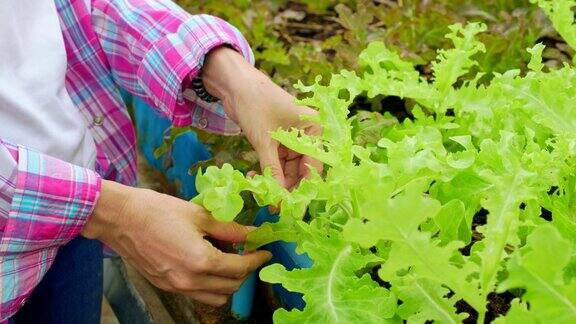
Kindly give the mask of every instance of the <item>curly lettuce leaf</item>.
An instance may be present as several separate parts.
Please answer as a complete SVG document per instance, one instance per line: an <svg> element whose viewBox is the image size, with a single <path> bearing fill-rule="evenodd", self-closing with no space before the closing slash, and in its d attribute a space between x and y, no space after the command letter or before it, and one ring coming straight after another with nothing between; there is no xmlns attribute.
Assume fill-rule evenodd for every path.
<svg viewBox="0 0 576 324"><path fill-rule="evenodd" d="M386 281L397 280L399 271L409 269L420 278L424 278L445 284L460 297L476 307L481 307L482 301L478 296L474 287L466 278L470 269L463 269L455 267L450 260L458 248L463 246L462 242L454 241L445 246L441 246L439 241L431 238L430 233L419 230L421 223L436 216L442 210L439 202L427 197L422 192L427 187L416 183L407 187L405 191L392 198L380 195L368 200L362 204L362 219L351 219L345 226L343 230L344 237L348 240L359 244L364 247L374 246L381 240L391 241L391 249L388 258L379 271L380 277Z"/></svg>
<svg viewBox="0 0 576 324"><path fill-rule="evenodd" d="M231 222L241 211L244 204L242 197L240 195L241 191L245 190L248 184L242 173L236 170L229 164L226 164L220 169L214 166L209 166L203 174L199 168L196 180L196 187L199 194L191 200L192 202L200 204L209 211L211 212L215 219L225 222ZM226 196L226 200L221 198Z"/></svg>
<svg viewBox="0 0 576 324"><path fill-rule="evenodd" d="M402 281L394 282L393 290L398 296L402 303L398 308L397 314L409 323L421 323L429 321L433 321L436 323L446 323L455 324L460 323L467 318L466 314L457 313L454 305L457 301L455 296L446 298L450 291L436 282L424 279L407 278Z"/></svg>
<svg viewBox="0 0 576 324"><path fill-rule="evenodd" d="M357 247L343 240L340 233L333 231L324 234L313 230L306 236L306 240L301 244L301 250L306 253L312 258L314 265L310 268L287 271L283 266L276 264L264 268L260 273L260 277L267 282L280 283L288 290L303 293L306 305L303 311L295 309L289 311L281 309L274 313L274 321L278 323L383 323L392 322L396 308L396 297L386 289L377 285L368 275L359 273L363 269L369 264L379 260L373 255L363 255Z"/></svg>
<svg viewBox="0 0 576 324"><path fill-rule="evenodd" d="M564 278L564 270L570 261L573 251L573 247L568 240L562 238L559 232L551 225L537 227L528 237L526 245L516 252L507 264L508 276L500 285L499 291L504 291L513 288L522 288L527 291L520 297L531 306L528 310L512 310L510 318L522 318L519 313L523 313L541 322L568 323L576 321L576 281L566 282ZM508 316L502 318L506 322L516 322L507 320Z"/></svg>
<svg viewBox="0 0 576 324"><path fill-rule="evenodd" d="M446 50L439 50L438 60L432 64L434 79L434 84L441 96L445 96L452 88L452 85L462 76L469 72L470 68L478 64L471 57L480 52L485 52L485 48L484 44L476 39L476 35L487 30L487 25L479 23L470 23L463 27L460 23L449 26L451 32L445 36L453 41L454 48Z"/></svg>
<svg viewBox="0 0 576 324"><path fill-rule="evenodd" d="M576 26L574 23L574 15L572 8L576 6L576 1L572 0L530 0L531 3L535 3L545 12L552 22L554 27L572 49L576 49Z"/></svg>

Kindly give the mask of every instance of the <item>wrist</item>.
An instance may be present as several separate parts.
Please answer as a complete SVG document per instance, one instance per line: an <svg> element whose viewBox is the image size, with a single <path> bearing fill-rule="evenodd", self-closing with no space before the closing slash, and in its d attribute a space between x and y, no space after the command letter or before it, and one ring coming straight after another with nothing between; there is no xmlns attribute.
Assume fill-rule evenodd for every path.
<svg viewBox="0 0 576 324"><path fill-rule="evenodd" d="M202 69L202 78L205 87L208 92L222 100L224 100L233 94L233 75L242 73L242 70L246 69L245 65L249 63L237 52L227 47L222 46L211 50L206 56L204 65Z"/></svg>
<svg viewBox="0 0 576 324"><path fill-rule="evenodd" d="M91 239L97 239L102 241L106 241L107 235L110 234L112 229L117 229L121 227L124 211L130 198L133 188L112 181L102 180L100 195L93 212L86 223L81 233L82 236Z"/></svg>
<svg viewBox="0 0 576 324"><path fill-rule="evenodd" d="M241 54L230 48L223 46L212 50L207 54L202 72L202 80L207 92L221 100L224 104L227 114L235 121L236 111L229 111L237 106L233 103L237 102L240 94L245 91L243 89L264 84L270 80L264 74L250 64Z"/></svg>

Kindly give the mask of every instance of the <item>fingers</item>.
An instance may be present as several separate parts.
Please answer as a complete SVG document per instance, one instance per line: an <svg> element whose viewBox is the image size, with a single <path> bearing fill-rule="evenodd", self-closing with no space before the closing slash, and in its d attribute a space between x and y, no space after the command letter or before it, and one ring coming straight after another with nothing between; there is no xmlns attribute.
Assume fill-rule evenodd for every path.
<svg viewBox="0 0 576 324"><path fill-rule="evenodd" d="M300 174L306 177L310 176L310 170L308 166L312 167L316 170L321 174L323 171L324 166L323 163L317 160L311 158L307 156L303 156L302 159L299 170Z"/></svg>
<svg viewBox="0 0 576 324"><path fill-rule="evenodd" d="M223 294L232 294L238 290L246 278L245 277L240 279L215 276L205 276L199 279L198 290L200 290L212 293Z"/></svg>
<svg viewBox="0 0 576 324"><path fill-rule="evenodd" d="M239 243L244 242L248 233L254 229L251 227L241 225L235 222L229 222L227 223L219 222L206 212L195 217L194 221L203 232L209 236L218 240L234 243Z"/></svg>
<svg viewBox="0 0 576 324"><path fill-rule="evenodd" d="M300 180L299 167L300 159L291 159L293 160L288 160L284 163L284 167L285 181L286 188L290 189L297 185Z"/></svg>
<svg viewBox="0 0 576 324"><path fill-rule="evenodd" d="M225 253L216 248L204 239L202 244L197 245L196 250L201 253L194 259L189 261L187 267L194 272L201 274L205 274L236 279L243 279L271 259L271 254L267 251L257 251L243 255L239 255L232 253Z"/></svg>
<svg viewBox="0 0 576 324"><path fill-rule="evenodd" d="M318 173L322 173L324 167L323 163L308 156L302 156L300 173L303 177L307 177L310 175L310 171L308 165L318 171ZM301 126L304 128L307 135L318 136L322 135L322 128L318 124L311 122L306 122L306 125ZM310 113L313 115L317 114L317 110Z"/></svg>
<svg viewBox="0 0 576 324"><path fill-rule="evenodd" d="M249 274L257 269L271 258L271 254L266 251L258 251L244 255L240 255L229 253L225 253L214 247L204 240L202 261L196 260L191 266L201 272L214 275L237 279L243 279ZM201 230L210 236L219 240L231 242L244 242L248 233L254 229L251 227L243 226L234 222L226 223L222 223L215 220L210 216L206 214L198 217L195 221Z"/></svg>
<svg viewBox="0 0 576 324"><path fill-rule="evenodd" d="M275 177L282 186L285 186L285 181L284 176L283 169L278 152L278 143L272 141L268 144L256 149L259 158L261 169L263 170L267 168L270 168L274 177Z"/></svg>
<svg viewBox="0 0 576 324"><path fill-rule="evenodd" d="M301 155L286 160L284 164L284 171L286 188L289 190L293 190L303 179L310 176L310 167L321 173L323 169L323 165L322 163L307 156Z"/></svg>
<svg viewBox="0 0 576 324"><path fill-rule="evenodd" d="M184 277L182 276L169 276L169 281L172 289L184 293L189 293L197 291L202 291L212 293L227 295L232 294L238 290L246 278L241 278L237 279L211 275L198 275L193 278L189 276Z"/></svg>
<svg viewBox="0 0 576 324"><path fill-rule="evenodd" d="M213 291L206 291L189 289L189 285L184 287L182 284L169 284L168 282L158 278L148 278L152 284L163 290L178 293L184 294L188 296L201 303L216 307L223 306L227 301L229 297L232 293L224 292L226 293L221 293Z"/></svg>
<svg viewBox="0 0 576 324"><path fill-rule="evenodd" d="M240 255L220 252L218 258L219 262L212 267L209 271L210 274L235 279L244 279L244 278L270 260L271 254L267 251L255 251L255 252L243 255Z"/></svg>

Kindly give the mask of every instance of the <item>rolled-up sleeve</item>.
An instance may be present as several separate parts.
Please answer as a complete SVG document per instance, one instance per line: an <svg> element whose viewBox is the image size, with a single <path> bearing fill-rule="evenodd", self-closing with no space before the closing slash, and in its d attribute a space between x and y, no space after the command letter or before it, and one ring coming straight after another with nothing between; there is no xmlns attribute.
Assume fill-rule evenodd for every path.
<svg viewBox="0 0 576 324"><path fill-rule="evenodd" d="M193 15L189 14L169 0L95 0L92 7L94 28L110 64L115 81L122 87L146 100L171 119L175 126L186 126L191 125L224 134L235 134L239 132L239 128L227 119L221 104L211 104L203 102L192 95L187 95L188 100L184 99L185 82L199 74L205 56L210 50L223 45L231 46L253 64L254 60L252 52L246 40L236 28L219 18L204 14Z"/></svg>
<svg viewBox="0 0 576 324"><path fill-rule="evenodd" d="M0 314L0 321L13 315L21 306L32 290L37 285L52 263L59 247L65 244L79 234L88 218L92 213L100 192L101 178L94 172L20 146L10 144L0 140Z"/></svg>

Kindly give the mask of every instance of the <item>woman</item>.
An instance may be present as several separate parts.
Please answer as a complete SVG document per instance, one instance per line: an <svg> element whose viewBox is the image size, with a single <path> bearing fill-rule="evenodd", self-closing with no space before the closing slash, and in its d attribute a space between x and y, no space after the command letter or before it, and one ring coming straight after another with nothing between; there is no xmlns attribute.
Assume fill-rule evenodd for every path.
<svg viewBox="0 0 576 324"><path fill-rule="evenodd" d="M315 162L279 146L270 136L270 131L282 128L298 127L308 132L318 132L317 126L299 121L299 115L314 113L308 108L294 105L291 97L251 65L253 57L245 40L235 28L220 19L206 15L190 15L168 0L7 0L0 3L0 182L0 321L56 323L98 323L102 288L102 242L111 247L158 287L187 295L205 304L222 305L249 273L268 260L269 255L262 251L242 256L220 252L205 240L205 236L231 242L242 242L250 229L234 223L218 223L200 207L179 199L148 190L133 188L136 183L135 142L133 125L119 94L120 87L147 101L171 119L174 126L193 126L222 134L237 134L242 130L257 152L262 167L271 167L279 182L290 188L306 175L306 162L317 166Z"/></svg>

